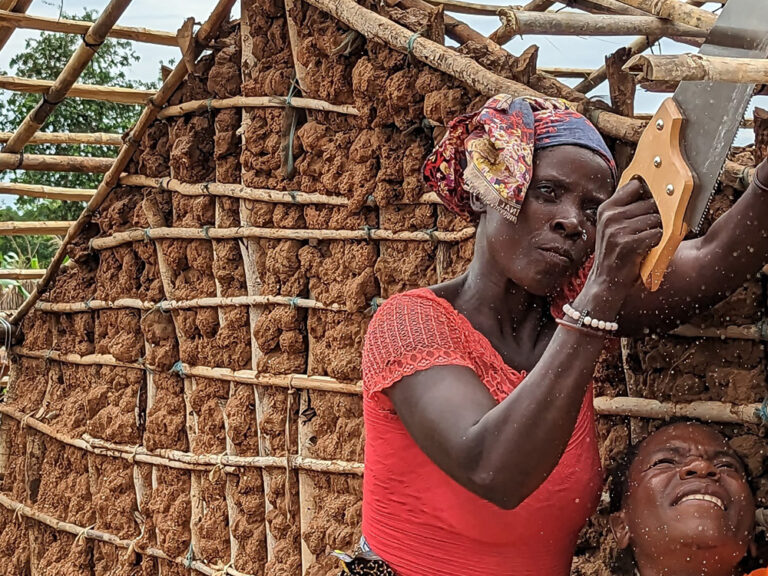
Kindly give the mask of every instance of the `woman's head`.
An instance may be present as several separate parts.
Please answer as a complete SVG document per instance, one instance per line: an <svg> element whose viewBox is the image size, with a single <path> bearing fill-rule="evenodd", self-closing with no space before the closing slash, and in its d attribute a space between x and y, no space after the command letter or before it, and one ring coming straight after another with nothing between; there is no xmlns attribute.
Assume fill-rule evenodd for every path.
<svg viewBox="0 0 768 576"><path fill-rule="evenodd" d="M619 510L611 516L611 527L619 547L631 551L641 576L661 574L678 575L692 574L731 575L752 546L755 526L755 502L747 480L744 464L722 435L704 424L681 422L663 427L644 440L636 449L615 492Z"/></svg>
<svg viewBox="0 0 768 576"><path fill-rule="evenodd" d="M615 165L608 149L598 132L584 117L572 110L562 101L554 99L516 99L502 95L490 100L479 112L460 117L452 121L444 138L425 164L425 180L438 194L448 208L468 219L479 221L476 254L486 259L503 276L536 295L552 295L582 266L594 249L597 207L613 193L617 178Z"/></svg>

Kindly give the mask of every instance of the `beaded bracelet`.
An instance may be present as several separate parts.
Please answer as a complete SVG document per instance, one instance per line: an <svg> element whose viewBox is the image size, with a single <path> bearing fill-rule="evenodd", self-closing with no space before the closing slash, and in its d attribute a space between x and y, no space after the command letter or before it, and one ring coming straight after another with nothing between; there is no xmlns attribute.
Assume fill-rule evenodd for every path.
<svg viewBox="0 0 768 576"><path fill-rule="evenodd" d="M569 303L563 304L563 313L575 321L579 327L584 325L606 331L613 332L617 331L619 327L616 322L605 321L596 319L589 316L589 311L585 309L583 312L579 312L572 307Z"/></svg>
<svg viewBox="0 0 768 576"><path fill-rule="evenodd" d="M569 330L571 330L587 336L600 338L613 337L610 334L582 326L579 326L559 318L555 320L557 324Z"/></svg>

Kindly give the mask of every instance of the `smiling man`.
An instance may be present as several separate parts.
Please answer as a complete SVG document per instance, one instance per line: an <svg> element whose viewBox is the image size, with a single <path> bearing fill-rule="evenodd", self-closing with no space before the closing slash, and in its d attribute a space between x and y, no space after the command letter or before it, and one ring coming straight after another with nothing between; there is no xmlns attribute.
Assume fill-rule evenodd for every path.
<svg viewBox="0 0 768 576"><path fill-rule="evenodd" d="M618 483L615 495L619 500L619 510L611 516L611 527L620 548L631 550L639 576L741 576L740 563L749 553L754 553L755 503L742 461L721 435L713 429L702 424L685 422L672 424L661 428L640 443ZM750 576L768 576L768 571L761 569Z"/></svg>

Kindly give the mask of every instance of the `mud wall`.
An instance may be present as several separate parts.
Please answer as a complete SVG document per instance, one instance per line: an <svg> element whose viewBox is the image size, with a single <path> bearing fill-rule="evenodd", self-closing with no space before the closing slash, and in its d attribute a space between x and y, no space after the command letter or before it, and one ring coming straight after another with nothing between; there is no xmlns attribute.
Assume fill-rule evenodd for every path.
<svg viewBox="0 0 768 576"><path fill-rule="evenodd" d="M432 202L422 201L421 164L449 118L479 106L485 99L449 77L350 30L318 10L298 1L252 0L243 3L240 22L224 27L211 52L201 58L169 104L234 97L304 97L355 108L356 114L284 106L205 110L156 122L145 135L128 172L202 187L202 194L183 194L164 185L115 189L83 235L70 248L70 259L43 300L49 303L82 303L76 312L35 311L25 318L23 351L16 359L6 404L20 417L2 417L0 456L3 495L51 518L118 537L125 547L107 543L86 532L66 533L1 506L0 514L0 574L183 574L202 566L245 574L335 576L339 568L329 551L353 549L360 536L362 481L356 464L363 462L364 440L361 404L353 386L360 380L360 355L366 328L380 300L398 292L447 280L463 272L472 257L473 241L436 241L433 232L461 232L467 224ZM763 349L758 342L656 337L606 350L595 377L597 395L635 395L674 400L712 399L747 403L766 397ZM617 574L604 505L582 534L573 574ZM758 323L766 304L762 281L755 280L699 322L702 326ZM603 463L609 473L630 440L641 437L650 423L615 417L598 419ZM768 501L763 431L735 426L724 429L748 461L760 503ZM132 242L101 250L89 250L89 241L127 230L167 227L203 230L202 238ZM489 54L484 47L470 44L458 49L501 75L526 82L527 60ZM443 39L433 13L363 3L411 29ZM277 202L211 193L210 183L289 193ZM209 230L244 227L266 231L240 239L211 239ZM426 241L377 240L371 231L425 232ZM713 219L733 203L733 190L723 190L713 205ZM89 451L67 439L87 438L112 451ZM331 231L330 238L308 240L291 231ZM369 235L353 240L333 238L333 231L363 231ZM219 304L170 305L213 298ZM316 194L321 200L300 202L299 194ZM307 388L305 374L324 385ZM250 464L229 465L230 459L249 458ZM288 237L266 238L277 230Z"/></svg>

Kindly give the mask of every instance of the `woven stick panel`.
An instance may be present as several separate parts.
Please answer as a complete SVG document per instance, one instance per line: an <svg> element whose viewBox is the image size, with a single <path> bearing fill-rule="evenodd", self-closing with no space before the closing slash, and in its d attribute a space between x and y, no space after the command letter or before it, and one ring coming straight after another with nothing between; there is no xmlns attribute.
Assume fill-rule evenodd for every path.
<svg viewBox="0 0 768 576"><path fill-rule="evenodd" d="M70 258L24 323L25 341L16 349L7 397L0 407L0 543L0 564L15 574L222 574L263 576L334 575L339 569L329 551L353 549L360 536L364 447L360 358L366 328L381 301L398 293L451 279L464 272L473 254L474 227L448 212L420 181L422 163L452 117L479 107L487 98L458 80L354 30L301 0L246 0L236 23L221 26L212 50L190 65L190 73L168 101L168 109L146 128L125 173L68 248ZM736 355L690 338L629 343L606 354L595 376L602 457L607 468L650 420L679 414L720 422L748 459L761 443L756 431L764 415L764 369L759 340L729 343ZM480 41L465 51L491 72L582 103L587 100L554 80L531 74L530 53L520 59ZM388 7L365 1L360 4L433 41L444 42L443 16L411 0ZM756 285L747 285L726 307L698 324L696 336L717 325L758 325ZM583 538L573 573L603 568L604 516L598 515ZM721 359L719 374L701 366L701 352L687 352L693 346ZM732 205L731 189L713 202L713 218ZM755 469L757 486L765 486L765 470ZM602 123L620 122L618 115L604 113ZM753 159L736 155L732 160L747 167ZM632 123L611 130L636 133ZM673 365L667 381L660 372Z"/></svg>

